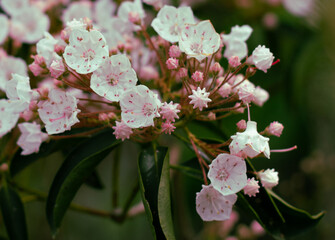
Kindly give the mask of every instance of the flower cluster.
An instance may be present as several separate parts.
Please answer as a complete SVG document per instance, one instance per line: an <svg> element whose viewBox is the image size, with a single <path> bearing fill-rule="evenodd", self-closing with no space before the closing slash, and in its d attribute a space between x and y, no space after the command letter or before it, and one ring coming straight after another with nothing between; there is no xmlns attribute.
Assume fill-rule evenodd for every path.
<svg viewBox="0 0 335 240"><path fill-rule="evenodd" d="M270 189L278 185L278 173L273 169L247 174L247 160L258 157L270 158L269 136L280 137L284 125L274 121L262 132L257 132L257 123L250 120L250 104L261 106L270 98L267 91L253 84L249 79L259 70L265 73L271 68L275 57L265 45L260 45L248 55L247 41L253 30L249 25L232 27L230 34L218 34L209 20L200 21L195 18L190 7L161 6L154 1L145 1L156 9L160 9L150 25L159 36L149 36L144 19L146 15L140 0L122 2L119 8L105 0L90 2L74 2L63 12L62 19L65 27L57 34L53 35L47 32L49 23L47 16L42 12L48 8L42 10L30 5L28 1L9 1L2 0L2 8L11 16L10 30L6 24L0 35L0 42L4 41L8 31L11 38L24 43L36 43L36 51L33 56L34 61L28 66L39 86L32 89L25 62L3 52L0 55L0 89L6 93L7 99L0 99L0 138L16 127L22 132L16 143L22 148L21 154L26 155L38 152L41 143L49 138L57 139L57 135L74 128L85 127L108 127L114 130L115 137L123 141L127 139L139 142L150 142L165 134L171 134L179 127L185 129L204 173L204 185L196 197L196 209L202 219L206 221L229 219L234 205L237 199L237 193L242 191L250 197L256 196L261 186ZM194 121L215 121L226 118L230 115L243 113L247 107L249 114L248 121L242 120L238 124L238 132L223 144L217 146L205 143L187 130L187 123ZM209 164L199 155L199 148L206 154L214 158ZM224 56L229 62L227 67L221 66L220 61ZM0 20L5 23L9 20L0 14Z"/></svg>

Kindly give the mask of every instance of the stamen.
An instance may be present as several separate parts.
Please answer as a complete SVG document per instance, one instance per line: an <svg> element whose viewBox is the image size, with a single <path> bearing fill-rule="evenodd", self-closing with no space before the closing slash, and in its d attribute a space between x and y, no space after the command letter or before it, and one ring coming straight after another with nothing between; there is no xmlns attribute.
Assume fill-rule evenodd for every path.
<svg viewBox="0 0 335 240"><path fill-rule="evenodd" d="M290 148L284 149L274 150L270 150L270 152L287 152L292 151L298 148L297 147L296 145Z"/></svg>

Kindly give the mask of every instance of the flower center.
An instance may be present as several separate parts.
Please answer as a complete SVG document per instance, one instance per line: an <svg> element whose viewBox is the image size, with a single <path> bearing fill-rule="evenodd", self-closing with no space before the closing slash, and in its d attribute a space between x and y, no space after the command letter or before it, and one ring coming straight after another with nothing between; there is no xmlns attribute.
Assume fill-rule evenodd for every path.
<svg viewBox="0 0 335 240"><path fill-rule="evenodd" d="M229 175L229 174L226 169L223 168L221 169L217 172L217 174L216 178L221 181L226 181L228 179Z"/></svg>
<svg viewBox="0 0 335 240"><path fill-rule="evenodd" d="M95 51L92 49L91 49L87 50L87 51L83 53L83 58L87 59L91 61L94 59L95 55Z"/></svg>
<svg viewBox="0 0 335 240"><path fill-rule="evenodd" d="M202 44L196 43L192 43L194 44L191 44L190 48L192 52L194 52L196 54L200 54L201 52Z"/></svg>
<svg viewBox="0 0 335 240"><path fill-rule="evenodd" d="M142 109L142 113L146 116L149 116L153 114L155 111L155 109L151 103L148 103L144 104L144 105Z"/></svg>

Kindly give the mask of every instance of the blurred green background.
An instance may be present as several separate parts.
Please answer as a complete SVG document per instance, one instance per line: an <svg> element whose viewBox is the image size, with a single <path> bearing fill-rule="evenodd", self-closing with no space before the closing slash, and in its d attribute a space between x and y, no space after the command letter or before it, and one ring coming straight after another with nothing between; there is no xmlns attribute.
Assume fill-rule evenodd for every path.
<svg viewBox="0 0 335 240"><path fill-rule="evenodd" d="M259 44L267 46L281 62L273 67L267 74L259 72L250 80L269 91L271 99L261 108L255 106L251 108L252 119L258 122L258 129L262 131L271 121L279 121L286 127L281 138L271 137L270 146L273 150L298 145L297 151L286 153L273 153L270 160L264 159L254 161L256 169L273 168L279 171L280 183L274 190L291 204L315 214L324 209L327 213L317 227L294 239L332 239L335 234L335 207L334 203L335 175L335 146L333 138L335 131L335 15L335 0L322 0L316 1L313 13L305 17L297 17L288 12L282 5L271 6L264 0L234 1L190 1L195 14L200 19L210 19L218 32L230 32L231 26L248 24L255 30L247 43L250 52ZM144 214L119 225L107 219L87 215L69 210L65 216L61 229L56 239L62 240L97 239L152 239L151 232ZM195 193L201 189L201 184L172 171L174 179L174 206L176 223L180 226L179 239L214 239L215 228L205 225L206 231L201 230L202 222L195 212ZM35 163L17 176L17 181L46 193L63 159L62 153L58 153ZM97 168L106 189L101 192L83 185L75 198L75 202L83 205L106 210L110 209L111 177L113 153ZM120 202L125 199L137 177L137 159L138 145L127 142L122 146ZM30 239L52 239L45 215L45 204L41 202L30 202L25 204ZM246 119L246 114L233 116L222 123L227 134L234 134L236 130L235 124L242 118ZM168 138L163 141L173 147L170 155L175 156L182 151L185 158L189 153L181 146L175 146L174 138ZM4 232L3 224L0 224L0 231ZM249 3L241 8L241 2ZM141 201L138 195L136 202ZM272 239L266 236L261 239ZM268 18L270 25L265 23Z"/></svg>

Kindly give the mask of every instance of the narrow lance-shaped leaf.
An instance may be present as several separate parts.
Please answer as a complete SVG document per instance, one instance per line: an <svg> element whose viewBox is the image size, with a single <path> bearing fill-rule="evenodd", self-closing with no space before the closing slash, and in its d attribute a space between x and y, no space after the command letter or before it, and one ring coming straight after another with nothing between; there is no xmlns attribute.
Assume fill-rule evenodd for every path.
<svg viewBox="0 0 335 240"><path fill-rule="evenodd" d="M10 240L24 240L28 239L27 229L24 208L20 198L18 194L10 185L4 184L0 191L0 204L3 217L6 229Z"/></svg>
<svg viewBox="0 0 335 240"><path fill-rule="evenodd" d="M139 173L139 179L142 198L150 225L154 235L155 239L165 239L165 237L160 223L158 211L158 194L160 181L164 160L167 154L167 148L163 147L157 147L150 145L143 149L140 155L138 163Z"/></svg>
<svg viewBox="0 0 335 240"><path fill-rule="evenodd" d="M323 216L325 214L322 212L314 216L303 210L294 207L283 200L271 191L264 189L266 188L261 187L255 198L253 197L244 196L240 192L237 204L238 207L250 213L275 239L285 239L296 235L309 229L317 224ZM249 170L254 172L253 167L250 162L247 161Z"/></svg>
<svg viewBox="0 0 335 240"><path fill-rule="evenodd" d="M173 226L171 207L170 183L170 177L169 158L169 154L166 154L165 158L164 159L160 180L158 192L158 213L161 227L165 235L166 239L171 240L175 240L175 236Z"/></svg>
<svg viewBox="0 0 335 240"><path fill-rule="evenodd" d="M10 172L12 176L14 176L21 171L36 161L53 153L61 150L66 152L73 149L73 148L87 137L82 137L75 140L70 138L70 139L51 140L48 142L43 142L38 153L34 153L29 155L21 155L21 150L17 151L11 161L10 166ZM82 128L78 129L74 129L63 134L64 136L69 135L85 132L92 130L92 128Z"/></svg>
<svg viewBox="0 0 335 240"><path fill-rule="evenodd" d="M55 176L47 200L46 211L49 224L54 234L55 234L60 225L65 213L76 193L85 180L90 176L95 168L120 142L118 139L117 141L111 131L105 131L80 144L69 154Z"/></svg>

